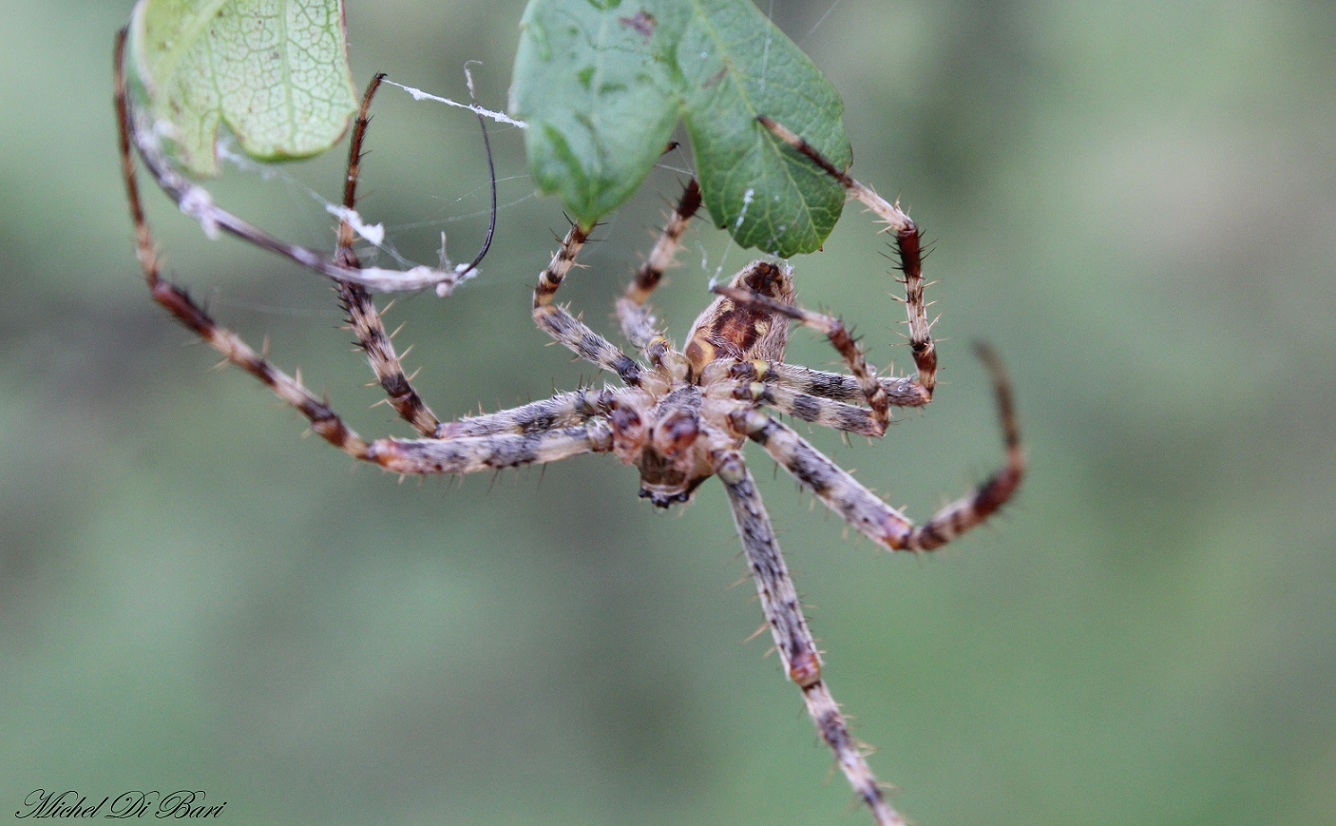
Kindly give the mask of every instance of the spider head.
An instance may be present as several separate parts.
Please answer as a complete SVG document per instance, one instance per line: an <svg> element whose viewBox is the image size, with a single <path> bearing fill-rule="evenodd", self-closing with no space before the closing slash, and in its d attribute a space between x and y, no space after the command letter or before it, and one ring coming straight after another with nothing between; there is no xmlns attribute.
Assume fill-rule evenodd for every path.
<svg viewBox="0 0 1336 826"><path fill-rule="evenodd" d="M739 303L726 296L720 296L697 318L691 329L684 352L691 365L691 375L699 377L708 364L721 359L740 360L760 359L777 361L782 359L787 339L788 319L778 316L775 311L756 305ZM745 267L729 283L730 287L751 292L784 304L793 304L794 291L790 267L758 259Z"/></svg>
<svg viewBox="0 0 1336 826"><path fill-rule="evenodd" d="M655 506L663 508L689 501L699 485L713 474L701 437L701 394L695 386L686 385L673 390L648 407L621 406L614 410L611 418L614 434L614 448L627 462L635 465L641 473L640 497L649 499Z"/></svg>

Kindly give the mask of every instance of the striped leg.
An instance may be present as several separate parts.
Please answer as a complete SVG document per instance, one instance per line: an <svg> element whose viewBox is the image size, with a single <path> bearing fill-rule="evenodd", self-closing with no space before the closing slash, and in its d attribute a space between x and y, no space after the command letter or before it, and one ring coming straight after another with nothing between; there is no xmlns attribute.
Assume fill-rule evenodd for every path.
<svg viewBox="0 0 1336 826"><path fill-rule="evenodd" d="M339 299L347 315L347 320L379 383L386 392L388 402L400 416L424 436L432 435L440 424L436 416L420 397L405 374L400 359L384 326L379 312L369 292L363 286L339 279L335 284ZM342 206L350 211L355 209L365 135L369 124L368 112L371 101L385 75L377 74L368 86L352 131ZM356 235L351 224L345 219L338 224L335 261L344 268L356 270L362 267L353 249Z"/></svg>
<svg viewBox="0 0 1336 826"><path fill-rule="evenodd" d="M855 377L842 374L812 369L804 366L759 360L737 364L732 373L733 378L783 385L796 392L841 402L858 402L866 400L864 392ZM877 380L885 391L890 405L904 407L917 407L926 405L932 400L915 377L878 376Z"/></svg>
<svg viewBox="0 0 1336 826"><path fill-rule="evenodd" d="M841 355L852 374L852 378L860 390L870 410L870 436L881 436L889 423L889 395L876 376L875 369L868 365L862 350L839 318L810 311L748 290L727 286L715 286L713 291L738 303L754 304L797 321L824 334Z"/></svg>
<svg viewBox="0 0 1336 826"><path fill-rule="evenodd" d="M858 200L878 217L895 236L895 244L906 295L904 300L908 317L909 340L920 382L930 397L935 387L937 359L923 295L921 232L913 220L895 203L888 202L871 189L837 168L805 140L768 117L761 115L757 120L780 140L805 156L844 187L850 196Z"/></svg>
<svg viewBox="0 0 1336 826"><path fill-rule="evenodd" d="M434 436L441 439L499 434L527 434L559 428L578 426L597 415L607 413L612 409L616 396L615 392L605 390L601 391L577 390L503 411L464 418L440 424Z"/></svg>
<svg viewBox="0 0 1336 826"><path fill-rule="evenodd" d="M616 346L581 322L565 308L553 303L553 297L573 265L580 250L588 238L588 232L577 224L573 224L547 268L541 272L533 297L533 317L537 326L583 359L619 376L629 386L639 386L644 367L620 351Z"/></svg>
<svg viewBox="0 0 1336 826"><path fill-rule="evenodd" d="M753 382L739 386L734 394L736 398L766 405L786 414L807 422L873 438L883 436L886 427L878 422L868 409L855 405L803 393L789 386L776 383Z"/></svg>
<svg viewBox="0 0 1336 826"><path fill-rule="evenodd" d="M891 550L931 551L983 522L1005 504L1019 487L1026 467L1006 377L999 362L989 349L981 347L980 354L992 374L1007 455L1007 463L971 493L937 511L927 522L918 526L897 510L886 504L848 473L833 463L787 426L757 410L742 410L732 416L734 427L762 446L774 459L841 517L877 543Z"/></svg>
<svg viewBox="0 0 1336 826"><path fill-rule="evenodd" d="M767 514L751 476L738 452L725 450L714 457L714 469L727 489L735 521L770 629L787 675L802 690L806 706L819 734L834 752L837 763L855 791L870 809L878 826L904 826L904 821L887 802L865 759L862 749L852 736L846 722L823 679L819 653L807 624Z"/></svg>
<svg viewBox="0 0 1336 826"><path fill-rule="evenodd" d="M583 425L518 434L502 434L444 439L381 439L369 444L364 458L394 472L405 474L464 474L487 470L496 470L530 464L543 464L587 453L612 451L612 427L599 419Z"/></svg>
<svg viewBox="0 0 1336 826"><path fill-rule="evenodd" d="M690 221L701 205L701 195L698 182L693 177L685 187L681 197L644 264L639 268L624 294L617 302L616 310L625 338L643 352L648 348L651 341L660 335L647 304L648 297L658 285L664 272L674 264L674 258Z"/></svg>

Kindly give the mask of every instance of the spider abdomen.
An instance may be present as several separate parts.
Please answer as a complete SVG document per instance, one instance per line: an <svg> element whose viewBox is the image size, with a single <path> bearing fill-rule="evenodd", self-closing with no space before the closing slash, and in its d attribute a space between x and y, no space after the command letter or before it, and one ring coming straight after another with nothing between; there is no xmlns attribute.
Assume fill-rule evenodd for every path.
<svg viewBox="0 0 1336 826"><path fill-rule="evenodd" d="M693 324L684 352L691 365L693 375L700 376L708 364L721 359L753 359L778 360L782 358L787 338L788 322L770 309L721 296L713 301ZM793 304L794 292L790 267L757 259L731 279L729 287L745 290L783 304Z"/></svg>

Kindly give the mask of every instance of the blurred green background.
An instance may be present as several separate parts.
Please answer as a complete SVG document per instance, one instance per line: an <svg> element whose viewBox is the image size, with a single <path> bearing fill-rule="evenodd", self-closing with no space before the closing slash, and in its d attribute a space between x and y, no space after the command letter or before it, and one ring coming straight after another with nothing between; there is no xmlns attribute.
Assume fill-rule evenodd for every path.
<svg viewBox="0 0 1336 826"><path fill-rule="evenodd" d="M827 676L903 810L920 824L1331 824L1336 803L1336 323L1336 5L1304 3L793 2L761 3L844 94L858 177L906 203L937 247L929 259L945 382L929 411L905 415L883 444L811 437L867 483L920 518L988 471L1001 455L986 381L968 342L987 338L1009 362L1033 470L1019 501L996 524L931 557L890 556L851 536L755 451L754 465L827 658ZM327 448L247 375L227 369L147 300L134 259L114 145L109 51L130 2L5 3L3 200L0 339L0 812L10 818L32 789L72 789L96 798L131 789L203 789L230 824L866 823L763 640L745 641L760 621L721 490L709 482L691 507L664 515L635 498L636 474L604 456L462 481L399 482ZM528 322L529 290L565 225L557 203L533 198L516 130L493 129L504 211L484 276L452 298L402 297L389 315L425 395L443 417L511 405L597 378ZM227 322L330 397L363 434L405 433L376 394L322 281L228 239L211 243L154 192L148 206L171 270ZM408 257L430 261L442 227L456 258L467 258L482 234L486 176L474 121L388 87L377 102L363 207ZM522 2L351 2L349 36L358 84L376 71L439 94L464 98L463 62L474 59L483 103L502 108ZM858 325L876 362L906 366L883 241L853 207L822 253L796 261L802 298ZM608 222L564 293L600 329L690 161L675 152L632 204ZM288 167L299 183L234 172L214 188L221 200L289 239L329 244L329 220L303 187L337 198L340 157ZM751 259L700 221L657 305L678 338L707 300L706 281ZM830 365L829 348L798 331L792 360Z"/></svg>

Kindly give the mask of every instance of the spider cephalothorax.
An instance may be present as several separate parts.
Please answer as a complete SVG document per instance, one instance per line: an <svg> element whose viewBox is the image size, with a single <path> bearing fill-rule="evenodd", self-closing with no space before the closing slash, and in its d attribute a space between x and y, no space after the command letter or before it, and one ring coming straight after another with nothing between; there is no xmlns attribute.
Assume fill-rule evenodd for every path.
<svg viewBox="0 0 1336 826"><path fill-rule="evenodd" d="M746 435L734 429L730 416L749 404L736 379L738 365L751 360L781 360L787 336L788 319L758 306L719 295L693 324L683 352L676 351L662 335L651 340L646 350L652 368L641 374L639 387L617 392L609 418L613 432L613 450L624 462L638 467L641 475L640 495L661 508L688 501L698 486L714 474L712 455L719 451L740 449ZM728 286L790 304L794 293L788 266L757 260L738 273Z"/></svg>
<svg viewBox="0 0 1336 826"><path fill-rule="evenodd" d="M756 260L715 292L716 296L694 324L680 352L659 331L647 305L702 198L691 180L657 243L616 304L621 330L640 358L629 356L553 300L587 238L587 230L573 226L538 280L533 297L533 319L552 339L621 381L617 386L572 391L506 410L442 423L413 389L367 290L342 274L359 272L349 223L340 224L334 261L310 267L334 279L351 326L394 410L419 434L416 438L362 439L319 397L218 323L181 289L162 277L135 180L132 150L151 156L152 142L139 140L118 57L117 94L123 170L137 236L139 258L153 298L233 364L249 372L305 417L318 435L350 456L401 474L459 474L554 461L581 454L611 452L640 471L640 494L660 508L687 501L711 475L721 480L784 672L797 685L819 734L834 752L839 767L881 826L905 823L886 800L823 679L821 660L742 449L753 441L827 507L880 546L893 550L932 550L980 523L1011 498L1019 486L1025 465L1005 379L996 359L982 351L993 375L1006 449L1005 465L973 491L917 525L804 440L780 415L873 438L884 435L892 406L922 406L931 401L938 363L923 300L919 230L906 214L834 166L799 137L764 117L760 124L777 138L776 150L804 156L872 210L893 234L905 288L909 343L916 369L911 377L880 377L838 318L804 310L794 300L793 278L788 265ZM811 328L829 339L848 372L822 371L783 362L790 321ZM370 90L354 129L343 205L352 211ZM305 262L315 253L298 249L294 259ZM159 179L171 196L182 192Z"/></svg>

